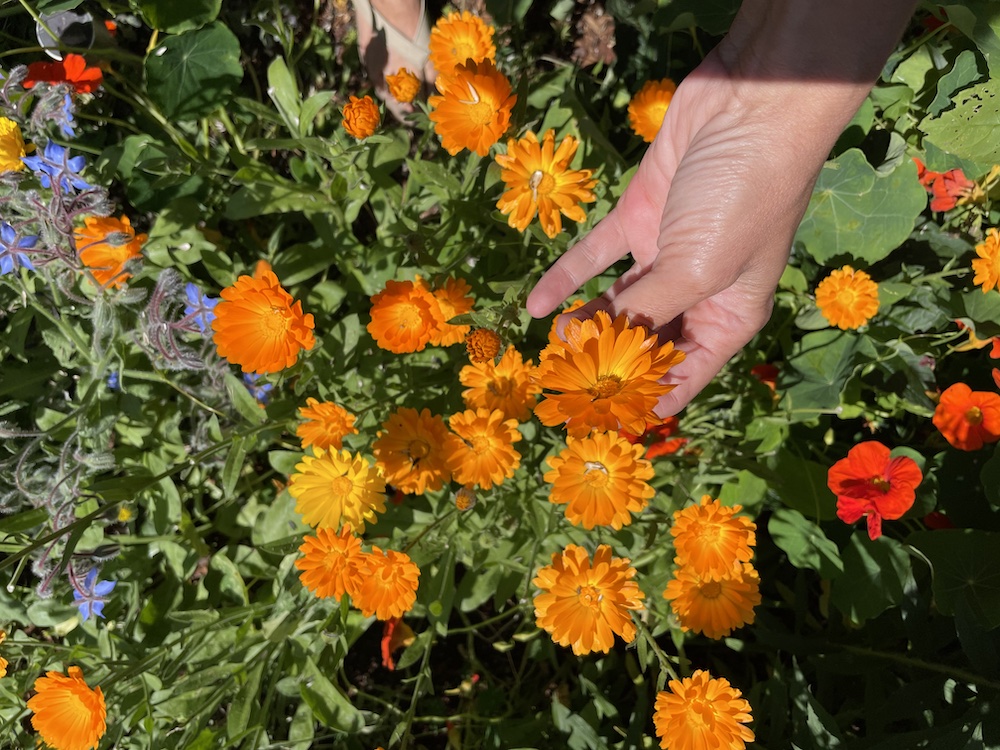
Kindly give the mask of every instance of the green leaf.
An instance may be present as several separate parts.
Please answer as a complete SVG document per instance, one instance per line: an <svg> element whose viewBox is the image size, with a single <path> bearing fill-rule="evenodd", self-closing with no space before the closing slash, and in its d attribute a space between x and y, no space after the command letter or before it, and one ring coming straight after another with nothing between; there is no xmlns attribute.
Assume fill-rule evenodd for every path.
<svg viewBox="0 0 1000 750"><path fill-rule="evenodd" d="M241 687L237 695L230 706L227 715L226 728L228 738L232 739L243 733L249 725L252 716L260 711L259 698L259 691L262 674L265 666L264 660L260 659L249 669L246 681Z"/></svg>
<svg viewBox="0 0 1000 750"><path fill-rule="evenodd" d="M987 62L991 76L1000 76L1000 15L997 11L997 4L992 0L966 0L962 3L942 6L946 12L950 23L956 27L977 45Z"/></svg>
<svg viewBox="0 0 1000 750"><path fill-rule="evenodd" d="M926 192L917 180L915 163L907 159L888 174L879 173L869 164L860 150L851 149L823 167L796 238L818 262L824 263L839 256L848 256L867 263L873 263L885 257L907 239L913 229L915 220L926 205Z"/></svg>
<svg viewBox="0 0 1000 750"><path fill-rule="evenodd" d="M818 463L797 456L787 451L780 451L769 462L769 467L775 473L776 479L771 481L771 486L785 505L818 520L829 520L836 517L836 497L829 489L827 483L828 468Z"/></svg>
<svg viewBox="0 0 1000 750"><path fill-rule="evenodd" d="M263 424L267 419L266 411L249 392L243 382L228 372L225 376L225 387L231 401L237 412L252 424Z"/></svg>
<svg viewBox="0 0 1000 750"><path fill-rule="evenodd" d="M233 438L222 473L224 497L231 498L243 469L246 453L246 440L243 436L237 435Z"/></svg>
<svg viewBox="0 0 1000 750"><path fill-rule="evenodd" d="M300 686L300 694L320 722L329 728L345 732L358 732L364 725L363 715L335 685L322 674L313 661L309 659L306 666L306 680Z"/></svg>
<svg viewBox="0 0 1000 750"><path fill-rule="evenodd" d="M37 508L6 517L0 518L0 534L10 535L29 530L47 521L49 517L48 512L43 508Z"/></svg>
<svg viewBox="0 0 1000 750"><path fill-rule="evenodd" d="M982 289L977 288L970 291L959 293L952 302L956 317L965 317L971 319L975 324L975 330L978 337L985 338L1000 335L1000 293L992 290L984 293Z"/></svg>
<svg viewBox="0 0 1000 750"><path fill-rule="evenodd" d="M965 50L959 54L950 70L939 79L937 86L936 95L928 107L928 115L937 116L952 103L952 99L956 92L975 82L983 76L978 69L975 53Z"/></svg>
<svg viewBox="0 0 1000 750"><path fill-rule="evenodd" d="M787 362L802 377L799 381L783 390L781 403L793 421L813 418L817 412L835 410L841 405L841 395L856 366L869 359L866 349L870 347L859 335L837 330L828 329L806 334L797 346L798 353Z"/></svg>
<svg viewBox="0 0 1000 750"><path fill-rule="evenodd" d="M767 481L747 470L743 469L738 472L736 484L728 483L723 486L719 495L720 501L728 507L737 504L747 507L755 506L762 502L767 489Z"/></svg>
<svg viewBox="0 0 1000 750"><path fill-rule="evenodd" d="M768 530L775 544L787 554L790 562L798 568L809 568L818 571L824 579L831 580L843 573L844 567L837 545L827 538L820 527L795 510L780 508L775 510L768 523Z"/></svg>
<svg viewBox="0 0 1000 750"><path fill-rule="evenodd" d="M1000 161L1000 80L990 80L959 92L955 99L955 107L943 112L938 118L926 119L919 125L926 135L936 146L961 158L976 162L992 164Z"/></svg>
<svg viewBox="0 0 1000 750"><path fill-rule="evenodd" d="M277 108L290 132L297 136L303 136L301 121L301 102L298 87L294 77L289 70L284 60L279 57L272 61L267 70L268 87L267 92Z"/></svg>
<svg viewBox="0 0 1000 750"><path fill-rule="evenodd" d="M236 36L221 23L216 22L204 28L167 38L148 53L145 62L146 84L150 96L167 118L183 120L196 119L226 104L243 77L243 69L240 63L240 47Z"/></svg>
<svg viewBox="0 0 1000 750"><path fill-rule="evenodd" d="M139 0L138 7L143 17L152 28L176 34L200 28L216 19L221 8L221 0Z"/></svg>
<svg viewBox="0 0 1000 750"><path fill-rule="evenodd" d="M954 614L960 597L964 597L973 615L989 630L1000 625L1000 567L996 564L1000 545L1000 533L966 529L916 532L907 541L926 555L933 569L932 585L937 608L946 615Z"/></svg>
<svg viewBox="0 0 1000 750"><path fill-rule="evenodd" d="M878 615L902 599L906 582L911 576L910 558L901 544L885 535L874 541L869 539L865 530L860 529L851 535L849 544L841 553L844 569L843 574L833 581L831 592L831 602L854 622L860 624Z"/></svg>
<svg viewBox="0 0 1000 750"><path fill-rule="evenodd" d="M993 455L984 465L980 476L987 499L993 507L1000 508L1000 446L994 450Z"/></svg>

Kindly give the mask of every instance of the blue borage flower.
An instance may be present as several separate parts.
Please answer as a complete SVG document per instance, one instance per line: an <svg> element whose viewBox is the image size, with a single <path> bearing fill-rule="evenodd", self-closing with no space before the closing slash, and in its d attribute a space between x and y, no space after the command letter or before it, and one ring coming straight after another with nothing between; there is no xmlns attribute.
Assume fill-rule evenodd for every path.
<svg viewBox="0 0 1000 750"><path fill-rule="evenodd" d="M68 191L72 188L84 191L93 187L77 176L86 164L83 156L70 157L68 149L50 141L44 148L42 155L26 156L21 160L37 175L43 187L52 188L52 178L57 178L57 182L64 191Z"/></svg>
<svg viewBox="0 0 1000 750"><path fill-rule="evenodd" d="M67 92L64 96L64 103L60 111L61 115L58 119L58 124L61 131L66 138L72 138L76 136L73 113L74 107L73 100Z"/></svg>
<svg viewBox="0 0 1000 750"><path fill-rule="evenodd" d="M266 405L270 399L270 393L273 389L274 385L266 382L262 383L259 382L262 376L260 374L246 373L243 378L248 390L260 404Z"/></svg>
<svg viewBox="0 0 1000 750"><path fill-rule="evenodd" d="M27 255L20 251L34 248L38 239L36 235L22 236L7 221L0 221L0 275L11 273L18 267L23 267L33 271L34 268Z"/></svg>
<svg viewBox="0 0 1000 750"><path fill-rule="evenodd" d="M193 321L203 334L211 334L211 324L215 317L214 309L220 300L216 298L211 298L201 292L195 283L188 282L185 287L187 303L184 309L185 318Z"/></svg>
<svg viewBox="0 0 1000 750"><path fill-rule="evenodd" d="M98 581L98 571L95 567L87 573L83 587L74 590L74 601L79 610L83 620L87 620L92 616L103 618L103 609L108 597L117 585L115 581Z"/></svg>

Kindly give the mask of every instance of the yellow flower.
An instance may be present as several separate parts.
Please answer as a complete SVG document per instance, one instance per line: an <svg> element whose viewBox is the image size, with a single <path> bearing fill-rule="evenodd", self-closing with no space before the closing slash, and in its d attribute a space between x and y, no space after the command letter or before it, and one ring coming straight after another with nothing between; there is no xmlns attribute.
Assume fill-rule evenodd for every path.
<svg viewBox="0 0 1000 750"><path fill-rule="evenodd" d="M535 368L530 360L524 364L521 354L511 344L496 365L491 359L464 366L459 374L460 383L468 387L462 394L466 407L470 409L484 408L490 410L500 410L507 417L523 422L529 420L541 389L534 381Z"/></svg>
<svg viewBox="0 0 1000 750"><path fill-rule="evenodd" d="M442 140L442 145L453 157L465 148L474 151L480 156L485 156L508 128L512 109L516 101L509 80L496 69L491 61L473 62L456 66L452 72L439 74L435 84L440 94L428 98L431 111L429 117L435 124L435 130Z"/></svg>
<svg viewBox="0 0 1000 750"><path fill-rule="evenodd" d="M831 325L845 330L858 328L875 315L879 307L878 294L878 286L865 271L856 271L849 265L834 271L816 287L816 303L823 316Z"/></svg>
<svg viewBox="0 0 1000 750"><path fill-rule="evenodd" d="M457 316L465 314L472 310L475 300L470 296L471 288L468 283L461 279L447 278L442 285L434 289L432 293L438 304L443 322L431 332L429 343L435 346L449 346L463 342L470 330L470 325L456 325L446 322Z"/></svg>
<svg viewBox="0 0 1000 750"><path fill-rule="evenodd" d="M291 476L288 492L297 501L295 510L303 516L303 521L313 527L339 529L348 522L359 533L363 533L366 522L375 522L377 513L385 512L385 482L360 454L351 455L347 450L326 452L322 449L314 447L315 457L306 455L296 467L297 472Z"/></svg>
<svg viewBox="0 0 1000 750"><path fill-rule="evenodd" d="M647 81L636 95L631 100L628 107L629 122L633 132L648 143L652 142L661 128L664 117L677 87L675 83L668 77L658 81Z"/></svg>
<svg viewBox="0 0 1000 750"><path fill-rule="evenodd" d="M502 343L498 334L490 329L475 329L466 335L466 347L470 361L475 364L479 364L493 361L498 354Z"/></svg>
<svg viewBox="0 0 1000 750"><path fill-rule="evenodd" d="M508 187L497 203L497 208L506 216L511 227L523 232L537 213L544 232L552 239L562 230L562 215L576 222L585 221L586 215L579 203L589 203L597 200L592 190L597 183L590 170L572 170L570 165L577 151L578 141L571 136L566 136L556 149L554 130L545 133L541 144L533 131L520 140L509 139L505 155L498 154L495 159L502 169L501 178Z"/></svg>
<svg viewBox="0 0 1000 750"><path fill-rule="evenodd" d="M120 218L88 216L84 219L85 226L74 229L74 238L79 257L86 267L90 269L96 281L102 286L117 288L132 275L123 271L127 261L141 256L141 248L147 238L146 234L136 234L127 215Z"/></svg>
<svg viewBox="0 0 1000 750"><path fill-rule="evenodd" d="M489 489L511 477L520 464L520 454L511 446L522 439L516 419L508 419L498 410L477 409L455 414L450 417L449 423L454 435L450 435L445 447L447 463L456 481L464 485L475 485L481 489Z"/></svg>
<svg viewBox="0 0 1000 750"><path fill-rule="evenodd" d="M728 507L704 494L699 504L689 506L674 513L674 523L670 530L674 540L678 564L688 567L699 575L707 578L728 576L743 563L749 562L753 554L752 548L756 543L755 531L756 525L747 518L735 515L743 508L739 505Z"/></svg>
<svg viewBox="0 0 1000 750"><path fill-rule="evenodd" d="M298 409L299 415L305 421L296 427L296 433L300 440L303 449L313 446L326 450L332 447L338 450L342 449L343 438L348 434L359 434L355 425L356 417L334 402L322 402L310 397L305 406Z"/></svg>
<svg viewBox="0 0 1000 750"><path fill-rule="evenodd" d="M679 619L682 630L699 632L710 638L717 639L728 635L735 629L754 622L754 607L760 603L759 575L752 565L746 563L726 577L702 576L689 567L682 565L675 570L674 578L668 584L663 594L664 598L670 601L672 609Z"/></svg>
<svg viewBox="0 0 1000 750"><path fill-rule="evenodd" d="M91 689L84 680L82 670L76 666L70 666L67 675L51 670L34 682L35 694L26 705L33 714L31 724L48 746L54 750L91 750L97 748L100 740L106 730L106 709L104 696L100 687Z"/></svg>
<svg viewBox="0 0 1000 750"><path fill-rule="evenodd" d="M586 549L570 544L560 553L553 553L551 565L540 569L532 583L544 592L534 596L536 624L550 634L559 645L572 647L574 654L582 655L597 651L606 653L613 647L615 634L628 643L635 639L636 629L630 613L642 608L643 593L632 579L637 574L627 558L614 558L608 545L598 545L592 564Z"/></svg>
<svg viewBox="0 0 1000 750"><path fill-rule="evenodd" d="M390 415L372 448L377 464L389 484L406 494L423 494L428 490L439 490L452 476L446 464L445 455L449 432L441 416L434 415L426 408L419 412L411 408L401 407Z"/></svg>
<svg viewBox="0 0 1000 750"><path fill-rule="evenodd" d="M744 725L752 721L750 703L724 678L712 678L706 670L696 670L693 675L680 681L672 680L668 683L669 691L658 692L655 702L654 724L661 750L744 750L747 742L754 742L754 733Z"/></svg>
<svg viewBox="0 0 1000 750"><path fill-rule="evenodd" d="M299 550L303 556L295 561L295 567L301 571L300 580L306 588L320 598L331 598L341 599L345 593L352 596L359 586L361 575L358 565L363 556L360 538L353 535L350 524L345 524L338 533L329 528L318 528L315 536L305 536Z"/></svg>
<svg viewBox="0 0 1000 750"><path fill-rule="evenodd" d="M19 171L24 169L25 165L21 160L26 154L25 146L20 128L15 121L5 117L0 117L0 173L8 171Z"/></svg>
<svg viewBox="0 0 1000 750"><path fill-rule="evenodd" d="M972 267L975 273L974 283L981 286L984 294L995 288L1000 289L1000 231L994 227L987 231L984 241L976 246L976 253L978 257L972 261Z"/></svg>
<svg viewBox="0 0 1000 750"><path fill-rule="evenodd" d="M400 67L397 73L386 75L385 78L390 94L398 101L402 103L409 103L413 101L420 91L422 83L420 79L412 72L406 68Z"/></svg>
<svg viewBox="0 0 1000 750"><path fill-rule="evenodd" d="M381 117L378 106L370 96L366 96L360 99L351 94L350 101L344 107L342 111L343 118L342 124L346 132L356 139L360 140L373 135L379 126Z"/></svg>
<svg viewBox="0 0 1000 750"><path fill-rule="evenodd" d="M391 550L382 551L379 547L373 545L371 553L363 555L358 564L360 575L360 583L356 590L351 594L353 603L365 617L375 616L383 621L398 617L411 610L415 602L420 570L405 553Z"/></svg>
<svg viewBox="0 0 1000 750"><path fill-rule="evenodd" d="M544 480L553 484L549 497L552 504L566 504L565 517L574 525L582 525L589 530L598 525L608 525L617 530L632 523L632 514L642 511L656 491L646 482L654 476L651 463L642 458L644 447L638 444L634 446L615 432L595 433L581 439L567 438L568 446L557 456L548 457L547 462L552 470L544 474Z"/></svg>
<svg viewBox="0 0 1000 750"><path fill-rule="evenodd" d="M535 414L545 426L565 425L568 433L575 437L584 437L593 430L614 431L622 428L636 435L644 434L646 427L661 423L653 411L660 397L675 387L659 382L669 369L684 360L684 353L675 349L671 341L659 346L656 336L642 326L631 326L623 315L612 320L606 312L599 310L591 320L570 320L564 330L565 341L549 344L542 352L537 381L542 388L554 393L543 393L543 400L535 409Z"/></svg>
<svg viewBox="0 0 1000 750"><path fill-rule="evenodd" d="M494 28L467 11L459 13L452 12L438 19L430 34L429 47L429 58L437 73L449 73L457 66L471 60L476 63L486 60L495 62Z"/></svg>

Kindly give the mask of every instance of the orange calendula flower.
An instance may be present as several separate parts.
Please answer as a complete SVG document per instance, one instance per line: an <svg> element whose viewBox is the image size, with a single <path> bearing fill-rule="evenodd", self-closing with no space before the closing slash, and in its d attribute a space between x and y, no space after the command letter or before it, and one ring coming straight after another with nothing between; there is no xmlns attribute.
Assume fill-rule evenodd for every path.
<svg viewBox="0 0 1000 750"><path fill-rule="evenodd" d="M978 257L972 261L972 267L975 274L974 283L982 288L984 294L995 288L1000 289L1000 231L994 227L987 231L984 241L976 246L976 253Z"/></svg>
<svg viewBox="0 0 1000 750"><path fill-rule="evenodd" d="M303 516L303 521L313 527L339 529L345 524L349 524L361 534L364 530L366 522L375 522L378 513L385 512L385 482L376 470L359 454L351 455L347 450L327 452L319 448L314 448L315 456L305 455L295 468L297 472L291 476L288 492L297 501L295 510Z"/></svg>
<svg viewBox="0 0 1000 750"><path fill-rule="evenodd" d="M450 73L456 66L464 64L469 60L478 63L487 60L495 63L496 48L493 41L494 29L480 18L466 11L460 13L452 12L438 19L430 34L429 47L429 58L437 73Z"/></svg>
<svg viewBox="0 0 1000 750"><path fill-rule="evenodd" d="M1000 395L984 391L974 391L965 383L955 383L942 393L933 417L933 423L952 446L961 450L970 451L979 450L983 445L997 442L1000 438Z"/></svg>
<svg viewBox="0 0 1000 750"><path fill-rule="evenodd" d="M672 609L677 616L684 631L692 630L714 639L726 637L734 630L746 624L752 624L755 618L754 607L760 603L759 575L752 565L744 562L724 577L703 576L687 565L678 566L662 597L670 601Z"/></svg>
<svg viewBox="0 0 1000 750"><path fill-rule="evenodd" d="M450 417L449 422L452 432L445 447L446 461L456 481L464 485L474 485L481 489L489 489L511 477L520 464L520 455L512 445L522 439L517 420L508 418L499 410L476 409L455 414Z"/></svg>
<svg viewBox="0 0 1000 750"><path fill-rule="evenodd" d="M553 392L543 394L543 400L535 409L535 414L545 426L564 425L571 436L584 437L593 430L614 431L623 428L635 434L642 434L648 426L661 423L653 411L660 397L673 389L674 385L659 383L671 367L683 361L685 355L669 342L659 346L656 334L650 334L644 326L631 326L624 315L613 320L605 311L598 311L592 320L570 320L563 331L566 341L548 345L542 352L537 381L542 388Z"/></svg>
<svg viewBox="0 0 1000 750"><path fill-rule="evenodd" d="M446 322L455 317L472 311L474 300L470 295L471 289L468 283L461 279L448 278L441 286L433 289L433 297L437 302L444 322L432 332L429 344L436 346L449 346L463 342L470 330L470 325L456 325Z"/></svg>
<svg viewBox="0 0 1000 750"><path fill-rule="evenodd" d="M591 529L598 525L610 526L616 530L632 523L632 514L641 512L656 492L646 481L652 479L654 472L650 462L642 458L643 449L641 445L633 445L613 432L595 433L580 439L567 437L567 447L557 456L548 457L547 462L551 469L544 476L544 480L553 484L549 495L550 503L566 505L565 514L570 523Z"/></svg>
<svg viewBox="0 0 1000 750"><path fill-rule="evenodd" d="M20 128L15 121L5 117L0 117L0 172L24 170L25 165L22 159L26 154L26 148Z"/></svg>
<svg viewBox="0 0 1000 750"><path fill-rule="evenodd" d="M32 713L31 724L46 744L55 750L92 750L98 747L99 742L106 730L106 707L101 687L91 689L84 680L82 670L76 666L70 666L66 675L51 670L34 682L35 694L26 704Z"/></svg>
<svg viewBox="0 0 1000 750"><path fill-rule="evenodd" d="M572 170L570 165L577 151L578 141L571 136L566 136L556 149L554 129L545 133L541 144L533 132L518 140L507 140L507 154L498 154L495 159L502 169L501 178L508 187L497 203L497 208L508 217L508 225L523 232L537 213L543 230L552 239L562 231L562 215L576 222L585 221L586 215L580 203L590 203L597 200L592 190L597 183L590 170Z"/></svg>
<svg viewBox="0 0 1000 750"><path fill-rule="evenodd" d="M399 617L411 610L415 602L420 570L405 553L392 550L384 551L373 545L371 553L364 555L359 564L361 576L361 584L352 595L352 602L366 618L375 615L378 620L389 620L395 617Z"/></svg>
<svg viewBox="0 0 1000 750"><path fill-rule="evenodd" d="M415 632L398 616L385 621L381 643L382 665L391 671L395 670L395 663L393 657L394 652L410 645L415 641Z"/></svg>
<svg viewBox="0 0 1000 750"><path fill-rule="evenodd" d="M752 721L750 703L741 697L742 693L723 678L712 678L706 670L696 670L692 676L679 681L674 679L668 683L669 691L658 692L655 702L654 727L662 750L745 750L746 743L754 741L756 735L745 725Z"/></svg>
<svg viewBox="0 0 1000 750"><path fill-rule="evenodd" d="M529 420L541 389L534 381L535 368L531 360L525 363L520 353L511 344L498 363L494 364L493 359L464 366L459 374L459 381L467 388L462 394L466 407L470 409L482 408L501 411L507 417L523 422Z"/></svg>
<svg viewBox="0 0 1000 750"><path fill-rule="evenodd" d="M352 95L349 102L343 108L342 113L343 117L342 124L346 132L356 139L361 140L374 134L380 124L381 116L378 106L371 97L367 95L360 99Z"/></svg>
<svg viewBox="0 0 1000 750"><path fill-rule="evenodd" d="M834 271L816 287L816 303L823 316L831 325L845 330L858 328L875 315L879 307L878 286L865 271L856 271L849 265Z"/></svg>
<svg viewBox="0 0 1000 750"><path fill-rule="evenodd" d="M499 352L502 344L499 334L489 329L477 329L470 332L466 338L466 347L470 361L475 364L480 364L494 361Z"/></svg>
<svg viewBox="0 0 1000 750"><path fill-rule="evenodd" d="M563 345L563 340L559 335L559 330L560 318L565 315L579 309L587 303L581 299L577 299L558 313L553 319L548 336L548 344Z"/></svg>
<svg viewBox="0 0 1000 750"><path fill-rule="evenodd" d="M440 302L436 299L422 280L418 278L416 282L387 280L385 289L372 297L371 321L366 328L379 347L395 353L421 352L445 323L441 310Z"/></svg>
<svg viewBox="0 0 1000 750"><path fill-rule="evenodd" d="M442 145L453 157L465 148L475 152L480 156L486 156L491 148L506 131L509 125L511 112L516 101L509 80L497 70L490 60L458 65L452 72L439 74L435 84L441 95L431 96L428 101L431 108L429 119L435 123L435 130L442 140Z"/></svg>
<svg viewBox="0 0 1000 750"><path fill-rule="evenodd" d="M243 372L262 374L277 372L296 364L300 350L311 350L315 343L313 332L314 322L312 314L303 314L301 301L295 301L281 285L274 273L268 268L253 276L240 276L234 285L220 291L221 300L214 309L215 317L212 322L213 336L219 355L235 365L240 365Z"/></svg>
<svg viewBox="0 0 1000 750"><path fill-rule="evenodd" d="M452 477L446 462L446 445L450 434L441 416L434 415L426 408L419 413L413 408L401 407L389 416L372 447L376 462L390 485L406 494L423 494L428 490L437 491Z"/></svg>
<svg viewBox="0 0 1000 750"><path fill-rule="evenodd" d="M454 499L455 506L460 511L465 511L469 510L475 506L477 499L476 493L473 488L467 486L460 489L456 492Z"/></svg>
<svg viewBox="0 0 1000 750"><path fill-rule="evenodd" d="M350 524L345 524L338 533L331 528L318 528L315 536L305 536L299 550L303 556L295 561L295 567L301 571L300 580L305 587L319 598L332 598L341 599L345 594L352 595L360 584L360 573L358 565L364 554L361 547L361 539L353 535Z"/></svg>
<svg viewBox="0 0 1000 750"><path fill-rule="evenodd" d="M22 84L25 89L31 89L38 83L47 83L56 84L65 82L71 84L77 93L90 93L94 91L101 85L103 78L103 72L97 67L87 68L85 58L80 55L71 53L65 55L63 60L54 62L37 62L29 65L27 76Z"/></svg>
<svg viewBox="0 0 1000 750"><path fill-rule="evenodd" d="M828 487L837 497L837 516L846 523L852 524L866 516L869 537L874 540L882 535L882 519L894 520L903 516L914 503L916 487L922 482L922 472L914 460L905 456L891 458L889 448L877 441L866 441L851 448L846 457L835 463L828 472Z"/></svg>
<svg viewBox="0 0 1000 750"><path fill-rule="evenodd" d="M6 677L9 663L6 659L0 656L0 678ZM6 638L6 632L0 629L0 645L2 645Z"/></svg>
<svg viewBox="0 0 1000 750"><path fill-rule="evenodd" d="M406 68L400 67L397 73L386 75L385 78L390 94L398 101L402 103L409 103L413 101L420 91L422 83L420 79L412 72Z"/></svg>
<svg viewBox="0 0 1000 750"><path fill-rule="evenodd" d="M536 624L549 633L558 645L571 647L575 655L584 655L595 651L606 653L613 647L615 634L628 643L634 640L637 631L630 612L642 609L643 593L633 579L636 573L628 558L613 558L610 545L600 545L594 553L593 564L585 548L570 544L560 553L553 553L551 565L540 568L532 583L543 591L534 597Z"/></svg>
<svg viewBox="0 0 1000 750"><path fill-rule="evenodd" d="M728 576L743 563L750 561L756 541L756 525L746 517L736 515L743 507L739 505L724 507L718 499L714 500L708 495L703 495L699 504L689 506L673 514L674 522L670 530L674 540L677 564L690 568L701 577L708 578Z"/></svg>
<svg viewBox="0 0 1000 750"><path fill-rule="evenodd" d="M338 450L342 449L343 438L348 434L359 434L355 424L356 417L340 406L332 402L320 402L314 398L308 398L305 407L298 408L299 416L306 421L298 425L296 433L300 440L303 449L313 446L326 450L332 447Z"/></svg>
<svg viewBox="0 0 1000 750"><path fill-rule="evenodd" d="M84 220L86 226L74 228L74 240L80 259L91 272L98 283L103 287L118 288L132 275L123 270L127 261L141 256L141 249L147 238L146 234L137 235L127 215L120 218L88 216Z"/></svg>
<svg viewBox="0 0 1000 750"><path fill-rule="evenodd" d="M648 143L653 141L660 129L673 95L677 88L675 83L669 78L665 78L658 81L647 81L631 100L628 106L628 113L629 123L634 133Z"/></svg>

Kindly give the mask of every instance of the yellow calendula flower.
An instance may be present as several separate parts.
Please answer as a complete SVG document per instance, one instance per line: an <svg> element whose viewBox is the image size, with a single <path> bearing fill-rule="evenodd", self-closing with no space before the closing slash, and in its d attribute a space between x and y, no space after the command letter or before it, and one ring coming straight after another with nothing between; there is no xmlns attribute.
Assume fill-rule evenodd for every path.
<svg viewBox="0 0 1000 750"><path fill-rule="evenodd" d="M24 170L25 164L21 160L26 154L26 149L21 131L17 123L7 117L0 117L0 172Z"/></svg>
<svg viewBox="0 0 1000 750"><path fill-rule="evenodd" d="M830 324L844 330L857 328L866 323L877 313L879 305L877 285L865 271L856 271L849 265L834 271L816 287L816 304L823 316Z"/></svg>
<svg viewBox="0 0 1000 750"><path fill-rule="evenodd" d="M326 452L322 449L314 447L315 456L303 455L302 462L296 465L296 473L291 476L288 492L297 501L295 510L303 516L303 521L313 527L339 529L348 522L359 534L364 531L365 523L375 522L378 513L385 512L385 483L377 471L359 454L352 455L348 450Z"/></svg>
<svg viewBox="0 0 1000 750"><path fill-rule="evenodd" d="M506 154L496 156L495 160L502 167L501 178L508 187L497 203L497 208L507 217L510 226L523 232L537 213L545 235L553 239L562 229L562 216L577 222L585 220L586 215L580 203L593 203L596 199L592 189L597 183L590 170L574 170L569 168L578 148L578 142L573 136L566 136L556 148L554 130L548 130L540 143L533 131L520 140L508 139Z"/></svg>
<svg viewBox="0 0 1000 750"><path fill-rule="evenodd" d="M976 246L976 253L978 257L972 261L972 268L975 273L974 282L982 288L984 294L995 288L1000 289L1000 231L994 227L987 231L984 241Z"/></svg>

